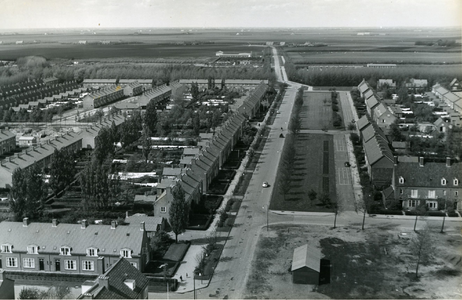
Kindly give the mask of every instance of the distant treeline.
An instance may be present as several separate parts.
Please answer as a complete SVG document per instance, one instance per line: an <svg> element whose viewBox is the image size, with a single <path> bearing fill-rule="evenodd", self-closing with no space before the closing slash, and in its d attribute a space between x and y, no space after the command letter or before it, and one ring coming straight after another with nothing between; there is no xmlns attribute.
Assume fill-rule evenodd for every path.
<svg viewBox="0 0 462 300"><path fill-rule="evenodd" d="M435 46L445 46L447 47L456 46L457 44L455 40L442 40L440 39L436 41L420 40L416 41L415 44L416 45Z"/></svg>
<svg viewBox="0 0 462 300"><path fill-rule="evenodd" d="M257 68L240 66L232 67L201 67L190 65L169 65L161 66L124 64L110 65L105 64L83 65L69 66L65 64L51 64L41 57L28 57L19 59L17 61L18 68L0 67L0 86L30 79L44 78L54 76L61 82L75 79L79 81L86 79L94 79L113 78L128 79L132 78L141 79L153 79L157 82L161 82L165 83L182 78L186 79L199 78L207 78L211 76L215 78L236 79L267 79L271 81L275 81L275 76L270 67L270 57L265 57L263 67Z"/></svg>
<svg viewBox="0 0 462 300"><path fill-rule="evenodd" d="M331 68L317 69L296 69L294 65L286 61L285 68L288 76L291 81L299 82L305 84L316 86L357 86L364 78L370 82L375 82L379 79L392 79L400 84L411 78L424 79L428 79L428 88L437 83L449 82L454 78L460 78L460 66L456 65L452 66L437 67L433 66L426 67L408 66L402 66L394 68L383 68L379 69L373 68Z"/></svg>

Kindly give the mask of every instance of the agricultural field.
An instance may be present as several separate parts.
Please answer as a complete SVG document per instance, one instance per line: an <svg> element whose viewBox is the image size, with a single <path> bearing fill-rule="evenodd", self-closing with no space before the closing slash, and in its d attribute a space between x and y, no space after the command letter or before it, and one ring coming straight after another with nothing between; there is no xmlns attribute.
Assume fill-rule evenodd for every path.
<svg viewBox="0 0 462 300"><path fill-rule="evenodd" d="M304 100L300 115L302 121L301 124L301 130L317 130L334 129L332 119L332 113L331 92L304 92Z"/></svg>
<svg viewBox="0 0 462 300"><path fill-rule="evenodd" d="M333 139L333 135L317 134L307 134L299 133L295 142L296 154L294 171L291 177L291 188L288 194L284 196L279 185L274 186L270 207L271 210L294 211L307 211L332 212L333 208L324 206L319 199L322 193L326 194L334 203L336 200L336 193ZM308 194L309 190L314 190L318 194L318 198L313 201L309 199Z"/></svg>
<svg viewBox="0 0 462 300"><path fill-rule="evenodd" d="M82 30L39 30L20 32L0 32L0 60L13 60L17 58L30 55L43 56L47 58L79 59L130 58L154 59L159 58L183 58L214 57L216 51L244 52L253 51L261 51L266 42L274 42L275 46L282 42L287 43L284 47L297 63L320 63L330 59L333 64L348 59L355 61L361 59L362 55L359 51L374 51L378 56L377 60L413 60L420 63L418 57L425 60L449 63L453 61L460 61L460 47L439 47L415 46L415 41L460 40L460 32L457 28L449 29L427 29L418 31L410 29L401 30L387 29L367 29L371 36L358 36L357 33L365 29L310 28L290 29L200 29L196 28L184 29L158 29L150 28L105 30L99 28ZM328 44L324 47L287 47L295 45L301 45L307 42ZM101 41L110 41L110 45L101 45ZM81 40L87 41L87 45L78 45ZM425 52L441 52L439 58L433 53ZM16 41L23 41L23 45L15 45ZM393 53L392 55L380 54L386 52ZM348 52L353 52L353 56L349 56Z"/></svg>
<svg viewBox="0 0 462 300"><path fill-rule="evenodd" d="M381 226L363 231L359 228L336 228L314 225L272 225L269 232L261 231L254 258L243 298L302 299L323 299L327 298L344 299L354 298L375 299L392 299L409 298L426 299L460 299L460 266L462 246L460 235L450 234L441 235L438 229L431 229L430 237L438 240L432 259L427 263L419 265L419 279L415 279L416 257L410 252L410 239L399 239L400 227L393 225ZM330 272L330 283L321 285L317 287L313 285L293 284L290 271L294 249L307 243L321 249L323 257L329 260L332 266ZM411 237L417 235L412 231Z"/></svg>
<svg viewBox="0 0 462 300"><path fill-rule="evenodd" d="M372 52L360 51L338 51L334 52L330 51L320 52L303 52L305 51L289 52L286 49L286 53L292 62L297 65L302 64L360 64L377 63L410 64L458 64L462 63L461 52L446 52L442 53L438 52L380 52L376 51Z"/></svg>

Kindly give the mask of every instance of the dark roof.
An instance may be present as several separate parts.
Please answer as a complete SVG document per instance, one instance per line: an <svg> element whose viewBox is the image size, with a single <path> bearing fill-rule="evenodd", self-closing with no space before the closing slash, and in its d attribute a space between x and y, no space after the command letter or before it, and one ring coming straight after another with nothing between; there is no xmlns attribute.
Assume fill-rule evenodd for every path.
<svg viewBox="0 0 462 300"><path fill-rule="evenodd" d="M130 262L123 258L121 258L114 264L113 264L107 272L97 278L95 285L84 294L79 296L79 298L86 296L90 296L94 299L140 299L144 290L148 287L149 279L136 268L130 264ZM125 282L128 281L132 281L134 286L133 291ZM108 280L108 287L104 286L103 280Z"/></svg>
<svg viewBox="0 0 462 300"><path fill-rule="evenodd" d="M375 95L372 96L366 100L366 104L369 108L373 108L379 104L379 103Z"/></svg>
<svg viewBox="0 0 462 300"><path fill-rule="evenodd" d="M422 167L420 166L418 162L399 162L395 168L395 181L396 186L409 187L440 187L438 188L446 187L450 188L455 187L453 180L457 178L459 182L457 187L461 187L462 173L462 167L460 163L452 163L450 167L446 167L446 163L436 162L430 162L424 163ZM399 177L404 177L404 184L399 184L398 181ZM441 183L442 178L446 178L446 184L444 187Z"/></svg>
<svg viewBox="0 0 462 300"><path fill-rule="evenodd" d="M394 162L394 158L392 153L388 145L388 142L385 140L379 135L373 135L375 136L368 141L369 142L364 143L364 148L368 161L369 164L372 165L379 160L384 157L388 158L391 162Z"/></svg>

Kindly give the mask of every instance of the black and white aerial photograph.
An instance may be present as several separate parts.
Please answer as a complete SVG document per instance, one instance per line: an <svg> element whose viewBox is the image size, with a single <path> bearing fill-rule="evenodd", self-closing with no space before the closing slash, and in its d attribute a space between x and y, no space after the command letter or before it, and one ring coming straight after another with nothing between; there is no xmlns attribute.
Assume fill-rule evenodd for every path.
<svg viewBox="0 0 462 300"><path fill-rule="evenodd" d="M0 299L462 299L462 0L56 0L0 0Z"/></svg>

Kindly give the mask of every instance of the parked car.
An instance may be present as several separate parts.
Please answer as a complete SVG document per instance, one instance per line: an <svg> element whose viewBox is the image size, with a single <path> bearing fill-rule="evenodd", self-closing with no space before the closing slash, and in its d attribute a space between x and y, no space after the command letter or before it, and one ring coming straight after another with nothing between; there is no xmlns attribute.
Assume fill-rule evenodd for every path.
<svg viewBox="0 0 462 300"><path fill-rule="evenodd" d="M262 187L265 188L269 187L269 183L265 181L264 183L263 181Z"/></svg>

